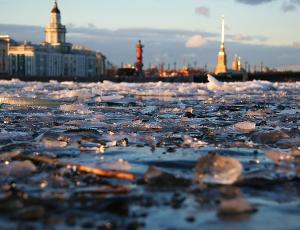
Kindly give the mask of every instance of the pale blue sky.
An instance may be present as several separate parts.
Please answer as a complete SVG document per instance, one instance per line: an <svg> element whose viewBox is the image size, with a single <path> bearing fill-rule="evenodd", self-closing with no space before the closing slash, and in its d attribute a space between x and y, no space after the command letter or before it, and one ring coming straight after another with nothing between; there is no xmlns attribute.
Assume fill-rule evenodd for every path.
<svg viewBox="0 0 300 230"><path fill-rule="evenodd" d="M145 48L155 48L162 53L151 54L151 63L162 59L169 60L172 52L180 46L182 50L177 54L182 60L192 56L196 60L205 47L211 50L211 57L201 61L213 66L219 46L213 42L219 41L221 15L225 15L227 28L226 32L230 50L229 63L234 52L241 52L249 62L259 63L262 57L255 54L253 44L258 51L263 51L262 47L269 49L285 48L285 52L277 50L281 59L276 60L265 53L263 54L271 59L264 61L270 65L278 66L282 60L283 65L293 64L300 64L300 32L299 28L300 16L300 0L57 0L62 13L62 22L68 26L68 37L69 41L92 47L92 48L106 51L112 60L130 62L129 58L131 54L126 54L126 58L119 57L117 51L121 52L122 47L114 51L112 50L114 46L118 46L122 43L134 47L135 41L141 38L147 43ZM9 33L17 40L23 39L41 42L43 34L42 28L49 22L50 12L53 5L53 0L0 0L0 34ZM194 35L200 35L208 41L203 46L194 48L187 47L186 41ZM36 32L35 38L29 30L23 33L14 27L10 28L6 25L18 25L39 26L40 29L29 27ZM252 50L254 54L242 53L243 49ZM122 37L125 32L126 36Z"/></svg>
<svg viewBox="0 0 300 230"><path fill-rule="evenodd" d="M99 28L113 29L126 28L148 28L179 29L198 30L210 32L218 32L220 15L225 14L227 24L230 29L229 33L255 36L259 35L268 37L267 44L278 45L290 45L294 42L300 41L300 32L299 28L300 16L300 9L296 9L285 13L282 9L282 5L290 0L275 0L264 4L252 5L239 3L235 0L59 0L58 2L63 14L63 21L66 25L71 23L77 26L84 26L92 24ZM0 0L1 5L0 12L0 24L19 24L44 26L49 21L49 12L54 2L50 0ZM196 7L207 7L210 11L210 16L203 16L195 13ZM256 2L256 0L248 0L251 2Z"/></svg>

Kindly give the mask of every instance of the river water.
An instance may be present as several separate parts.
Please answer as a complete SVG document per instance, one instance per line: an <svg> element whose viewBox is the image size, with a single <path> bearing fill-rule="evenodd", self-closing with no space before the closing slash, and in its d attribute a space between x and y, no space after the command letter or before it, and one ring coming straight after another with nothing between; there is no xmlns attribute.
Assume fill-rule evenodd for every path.
<svg viewBox="0 0 300 230"><path fill-rule="evenodd" d="M267 229L299 229L300 197L300 129L300 83L272 83L263 81L224 83L211 79L209 84L183 83L113 83L109 82L95 83L52 82L46 83L13 81L0 81L0 125L1 129L0 144L0 229ZM105 178L80 172L76 168L25 160L26 157L43 157L68 164L73 164L132 173L137 177L132 181Z"/></svg>

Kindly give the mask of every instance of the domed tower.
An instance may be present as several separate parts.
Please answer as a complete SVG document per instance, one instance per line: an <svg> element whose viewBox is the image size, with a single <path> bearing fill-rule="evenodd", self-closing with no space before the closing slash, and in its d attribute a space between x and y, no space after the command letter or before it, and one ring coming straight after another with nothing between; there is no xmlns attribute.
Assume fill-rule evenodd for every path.
<svg viewBox="0 0 300 230"><path fill-rule="evenodd" d="M57 1L55 0L54 5L51 11L51 17L50 24L46 27L45 32L45 42L54 46L58 46L64 44L66 41L66 28L65 26L61 24L61 16L60 11L58 7Z"/></svg>

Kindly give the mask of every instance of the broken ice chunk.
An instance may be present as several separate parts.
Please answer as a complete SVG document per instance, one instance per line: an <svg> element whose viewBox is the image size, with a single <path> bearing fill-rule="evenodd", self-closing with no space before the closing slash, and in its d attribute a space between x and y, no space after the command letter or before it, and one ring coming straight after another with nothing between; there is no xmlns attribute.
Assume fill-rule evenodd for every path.
<svg viewBox="0 0 300 230"><path fill-rule="evenodd" d="M242 173L243 167L239 160L230 157L226 157L218 155L214 153L209 153L208 155L201 157L198 161L196 165L196 181L200 183L215 184L220 184L227 185L234 184L238 180Z"/></svg>
<svg viewBox="0 0 300 230"><path fill-rule="evenodd" d="M129 162L124 160L124 159L121 159L121 158L116 161L112 162L108 162L104 163L101 165L103 168L107 168L113 170L118 170L127 171L131 170L132 167L131 166Z"/></svg>
<svg viewBox="0 0 300 230"><path fill-rule="evenodd" d="M236 215L247 214L252 213L256 211L256 209L245 200L241 198L234 198L236 199L222 200L218 208L218 214L220 217Z"/></svg>
<svg viewBox="0 0 300 230"><path fill-rule="evenodd" d="M156 106L148 106L146 107L141 110L140 111L141 114L146 115L153 115L157 113L158 111L158 107Z"/></svg>
<svg viewBox="0 0 300 230"><path fill-rule="evenodd" d="M263 144L274 144L280 140L282 139L289 138L290 136L288 132L289 131L281 130L274 130L276 131L262 132L261 132L253 134L251 139L255 142Z"/></svg>
<svg viewBox="0 0 300 230"><path fill-rule="evenodd" d="M278 147L283 148L289 148L297 146L300 146L300 138L286 138L288 139L283 139L278 141L276 144Z"/></svg>
<svg viewBox="0 0 300 230"><path fill-rule="evenodd" d="M46 210L41 206L35 205L37 206L24 207L26 208L20 209L15 211L15 215L18 220L27 221L36 221L42 219L46 214Z"/></svg>
<svg viewBox="0 0 300 230"><path fill-rule="evenodd" d="M49 138L44 138L43 137L42 142L47 148L63 148L67 146L68 144L66 141L62 141Z"/></svg>
<svg viewBox="0 0 300 230"><path fill-rule="evenodd" d="M63 176L57 175L50 175L49 180L54 188L65 188L69 187L69 183L68 180L66 180Z"/></svg>
<svg viewBox="0 0 300 230"><path fill-rule="evenodd" d="M233 87L225 83L219 81L211 75L209 74L207 74L209 83L207 85L207 89L211 91L234 91L237 90Z"/></svg>
<svg viewBox="0 0 300 230"><path fill-rule="evenodd" d="M282 163L283 162L293 162L295 159L295 157L290 154L283 152L272 150L270 150L266 152L266 156L270 159L276 164L278 165Z"/></svg>
<svg viewBox="0 0 300 230"><path fill-rule="evenodd" d="M1 167L0 171L0 175L18 177L24 177L28 176L37 171L37 169L35 165L30 161L26 160L27 161L14 161L10 163L8 163L4 166Z"/></svg>
<svg viewBox="0 0 300 230"><path fill-rule="evenodd" d="M256 124L252 122L247 122L248 121L244 122L240 122L235 124L234 127L237 131L241 131L248 132L252 131L256 129Z"/></svg>
<svg viewBox="0 0 300 230"><path fill-rule="evenodd" d="M292 155L298 157L300 156L300 147L296 148L295 148L291 150Z"/></svg>
<svg viewBox="0 0 300 230"><path fill-rule="evenodd" d="M100 143L86 142L81 142L80 149L81 152L90 152L103 153L105 150L105 145L99 144Z"/></svg>
<svg viewBox="0 0 300 230"><path fill-rule="evenodd" d="M271 114L273 112L270 110L267 109L263 110L259 110L249 111L245 114L248 116L253 117L263 117L267 115L267 114Z"/></svg>
<svg viewBox="0 0 300 230"><path fill-rule="evenodd" d="M208 90L213 91L217 90L221 90L223 86L223 83L219 81L211 75L208 74L208 79L209 83L207 85Z"/></svg>
<svg viewBox="0 0 300 230"><path fill-rule="evenodd" d="M14 158L15 158L21 154L23 152L19 149L15 149L17 150L12 150L5 152L1 153L0 157L0 161L8 161Z"/></svg>
<svg viewBox="0 0 300 230"><path fill-rule="evenodd" d="M203 141L201 141L196 138L192 138L192 137L186 135L186 136L183 137L183 141L182 146L185 147L197 148L201 147L206 146L209 144Z"/></svg>
<svg viewBox="0 0 300 230"><path fill-rule="evenodd" d="M144 176L144 180L147 184L161 186L166 186L164 187L173 186L187 186L191 184L192 183L188 180L187 179L178 177L170 173L162 171L156 167L152 166L150 166L146 172Z"/></svg>
<svg viewBox="0 0 300 230"><path fill-rule="evenodd" d="M61 104L57 101L54 101L42 99L34 98L16 97L0 97L0 104L5 104L19 106L44 106L57 105Z"/></svg>
<svg viewBox="0 0 300 230"><path fill-rule="evenodd" d="M8 130L1 129L0 134L0 136L5 137L8 139L10 139L17 141L23 141L30 140L32 137L32 133L30 132L11 131L6 131ZM10 140L6 140L8 141Z"/></svg>
<svg viewBox="0 0 300 230"><path fill-rule="evenodd" d="M89 110L88 107L82 104L65 104L60 106L60 110L64 111L65 112L71 112L81 114L89 114L93 112Z"/></svg>
<svg viewBox="0 0 300 230"><path fill-rule="evenodd" d="M112 95L108 96L100 96L95 98L95 102L107 102L116 101L120 100L124 98L124 96L120 95Z"/></svg>

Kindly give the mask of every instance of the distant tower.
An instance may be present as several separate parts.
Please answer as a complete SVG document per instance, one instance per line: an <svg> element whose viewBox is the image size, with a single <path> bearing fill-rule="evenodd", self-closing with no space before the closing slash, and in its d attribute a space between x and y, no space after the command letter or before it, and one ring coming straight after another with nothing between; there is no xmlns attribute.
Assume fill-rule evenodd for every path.
<svg viewBox="0 0 300 230"><path fill-rule="evenodd" d="M227 71L227 56L225 50L225 20L223 15L222 20L222 28L221 43L220 50L218 54L218 63L215 70L215 74L224 73L228 72Z"/></svg>
<svg viewBox="0 0 300 230"><path fill-rule="evenodd" d="M136 68L139 73L142 73L143 65L144 67L143 60L143 51L144 45L142 45L141 40L139 40L136 46L137 58Z"/></svg>
<svg viewBox="0 0 300 230"><path fill-rule="evenodd" d="M57 1L55 0L54 5L51 11L51 17L50 24L46 27L45 32L45 42L54 46L58 46L65 43L66 41L66 28L65 26L61 24L61 16L60 11L57 4Z"/></svg>
<svg viewBox="0 0 300 230"><path fill-rule="evenodd" d="M239 70L239 60L237 54L235 54L232 64L232 70L237 71Z"/></svg>

